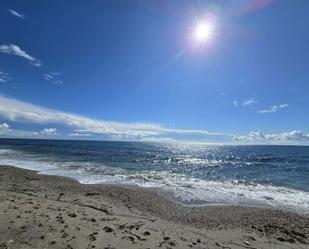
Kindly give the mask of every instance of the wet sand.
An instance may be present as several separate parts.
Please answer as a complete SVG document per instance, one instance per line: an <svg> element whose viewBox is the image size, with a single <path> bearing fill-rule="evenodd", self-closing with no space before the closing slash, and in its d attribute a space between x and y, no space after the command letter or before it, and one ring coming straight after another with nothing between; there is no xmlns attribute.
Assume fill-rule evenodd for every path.
<svg viewBox="0 0 309 249"><path fill-rule="evenodd" d="M7 248L106 248L225 248L309 248L309 217L298 214L280 210L239 206L224 206L190 207L177 204L160 195L155 189L145 189L132 187L101 185L83 185L71 179L55 176L38 175L33 171L25 170L9 166L0 166L0 249Z"/></svg>

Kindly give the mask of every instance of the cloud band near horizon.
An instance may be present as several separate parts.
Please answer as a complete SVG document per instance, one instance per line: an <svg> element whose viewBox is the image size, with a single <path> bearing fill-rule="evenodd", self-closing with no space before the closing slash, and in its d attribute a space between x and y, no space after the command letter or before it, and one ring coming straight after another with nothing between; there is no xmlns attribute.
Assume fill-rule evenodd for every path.
<svg viewBox="0 0 309 249"><path fill-rule="evenodd" d="M167 128L161 125L149 123L130 123L110 121L94 119L75 114L63 112L46 108L29 103L10 98L4 96L0 96L0 120L4 122L1 126L1 135L7 134L12 135L30 137L42 136L72 137L94 137L97 135L105 135L110 139L114 140L169 141L174 141L176 137L193 137L198 141L244 143L267 142L274 142L281 143L293 141L309 142L309 134L306 134L302 131L296 130L275 134L265 134L261 131L256 132L252 131L247 135L240 135L215 132L210 132L205 130L193 129L185 129ZM39 131L25 131L15 130L11 128L10 122L14 124L29 124L49 126ZM69 129L69 132L61 134L57 128L51 127L60 125Z"/></svg>
<svg viewBox="0 0 309 249"><path fill-rule="evenodd" d="M72 134L97 134L104 134L130 137L138 139L166 134L194 135L209 136L228 136L228 134L214 133L203 130L183 129L173 129L164 127L160 125L148 123L129 123L109 121L88 118L80 115L62 112L38 106L32 104L6 97L0 96L0 117L8 121L15 123L26 123L56 125L63 125L73 129Z"/></svg>

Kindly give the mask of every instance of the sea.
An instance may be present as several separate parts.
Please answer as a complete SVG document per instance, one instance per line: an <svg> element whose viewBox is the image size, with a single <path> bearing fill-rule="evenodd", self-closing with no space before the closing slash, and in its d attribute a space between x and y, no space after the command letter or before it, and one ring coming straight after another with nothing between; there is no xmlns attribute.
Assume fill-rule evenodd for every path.
<svg viewBox="0 0 309 249"><path fill-rule="evenodd" d="M212 145L197 143L171 143L137 142L95 141L36 140L26 139L0 139L0 165L10 165L38 171L39 174L66 176L77 180L83 184L109 184L139 186L145 188L155 188L173 200L188 205L244 205L274 207L286 209L302 213L309 213L309 146L243 145Z"/></svg>

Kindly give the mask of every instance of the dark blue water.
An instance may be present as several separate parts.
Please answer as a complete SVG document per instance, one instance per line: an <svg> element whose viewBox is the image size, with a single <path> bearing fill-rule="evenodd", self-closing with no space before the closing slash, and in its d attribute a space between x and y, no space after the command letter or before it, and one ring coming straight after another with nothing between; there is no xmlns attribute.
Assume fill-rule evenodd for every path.
<svg viewBox="0 0 309 249"><path fill-rule="evenodd" d="M309 146L220 146L201 144L179 144L131 142L79 141L29 140L15 140L1 139L0 144L0 164L8 164L37 170L44 174L52 174L68 176L76 179L83 183L109 183L138 185L144 187L157 187L171 194L171 196L187 203L218 203L241 204L267 205L291 208L305 212L309 212Z"/></svg>

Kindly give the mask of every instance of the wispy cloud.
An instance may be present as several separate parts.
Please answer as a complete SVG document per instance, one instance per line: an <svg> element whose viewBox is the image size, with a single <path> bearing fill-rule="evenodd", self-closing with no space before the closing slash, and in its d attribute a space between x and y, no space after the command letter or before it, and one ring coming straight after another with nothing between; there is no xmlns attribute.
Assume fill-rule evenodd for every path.
<svg viewBox="0 0 309 249"><path fill-rule="evenodd" d="M69 136L74 137L88 137L93 136L93 134L85 133L70 133Z"/></svg>
<svg viewBox="0 0 309 249"><path fill-rule="evenodd" d="M278 105L274 105L267 109L262 110L258 111L263 114L268 113L272 113L276 112L280 110L288 107L288 104L282 104Z"/></svg>
<svg viewBox="0 0 309 249"><path fill-rule="evenodd" d="M276 134L265 134L261 131L251 131L248 135L242 136L235 136L234 139L240 141L244 141L248 142L253 141L251 142L258 141L279 141L283 142L290 141L309 141L309 134L305 134L303 131L297 130L293 130L293 131Z"/></svg>
<svg viewBox="0 0 309 249"><path fill-rule="evenodd" d="M143 141L150 142L179 142L179 140L173 138L165 137L146 137L148 138L144 138Z"/></svg>
<svg viewBox="0 0 309 249"><path fill-rule="evenodd" d="M160 125L145 123L125 123L92 119L74 114L57 111L45 108L17 100L0 96L0 117L12 122L30 123L39 124L50 124L64 125L73 129L74 133L87 134L103 134L113 136L118 136L129 137L132 139L141 139L145 137L151 137L164 134L184 135L215 136L229 136L226 134L214 133L203 130L190 130L166 128Z"/></svg>
<svg viewBox="0 0 309 249"><path fill-rule="evenodd" d="M4 44L2 45L0 45L0 53L4 53L21 57L29 61L31 65L33 65L37 67L41 67L42 64L41 61L35 58L24 51L18 46L13 44L7 44L9 45Z"/></svg>
<svg viewBox="0 0 309 249"><path fill-rule="evenodd" d="M52 82L52 84L57 85L62 85L63 83L63 81L61 80L56 80Z"/></svg>
<svg viewBox="0 0 309 249"><path fill-rule="evenodd" d="M47 73L43 74L43 78L48 81L49 81L53 84L55 85L59 85L63 84L63 81L59 79L59 76L62 74L59 72L49 72L51 73Z"/></svg>
<svg viewBox="0 0 309 249"><path fill-rule="evenodd" d="M53 75L46 73L44 75L43 73L43 77L45 80L49 80L48 81L53 79Z"/></svg>
<svg viewBox="0 0 309 249"><path fill-rule="evenodd" d="M8 82L6 81L10 80L9 74L4 72L0 72L0 84L2 82L3 83Z"/></svg>
<svg viewBox="0 0 309 249"><path fill-rule="evenodd" d="M53 110L3 96L0 96L0 117L5 123L0 124L0 130L2 135L20 137L48 137L53 136L57 138L91 137L96 138L103 136L108 139L119 140L163 141L184 141L189 140L214 142L261 143L296 143L309 142L309 135L300 130L296 130L275 134L266 134L261 131L252 131L246 135L236 135L230 134L209 132L205 130L185 129L167 128L162 125L147 123L129 123L92 119L80 115ZM25 131L10 129L9 123L32 124L33 126L48 127L37 131ZM65 129L66 133L58 133L58 127Z"/></svg>
<svg viewBox="0 0 309 249"><path fill-rule="evenodd" d="M255 98L251 97L252 98L247 98L240 101L239 100L235 100L234 99L233 104L235 107L240 106L246 107L251 106L258 103L258 102Z"/></svg>
<svg viewBox="0 0 309 249"><path fill-rule="evenodd" d="M22 14L16 11L17 10L8 9L9 12L13 15L19 18L24 19L24 14Z"/></svg>
<svg viewBox="0 0 309 249"><path fill-rule="evenodd" d="M59 72L50 72L50 74L56 76L60 76L62 74Z"/></svg>
<svg viewBox="0 0 309 249"><path fill-rule="evenodd" d="M242 106L250 106L255 104L259 102L254 98L247 98L249 99L245 99L242 103Z"/></svg>
<svg viewBox="0 0 309 249"><path fill-rule="evenodd" d="M5 123L1 123L3 124L0 124L0 135L4 137L8 137L25 138L48 138L52 137L55 138L59 138L60 134L58 132L57 128L45 128L38 131L30 131L14 129L11 129L9 124Z"/></svg>

